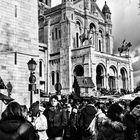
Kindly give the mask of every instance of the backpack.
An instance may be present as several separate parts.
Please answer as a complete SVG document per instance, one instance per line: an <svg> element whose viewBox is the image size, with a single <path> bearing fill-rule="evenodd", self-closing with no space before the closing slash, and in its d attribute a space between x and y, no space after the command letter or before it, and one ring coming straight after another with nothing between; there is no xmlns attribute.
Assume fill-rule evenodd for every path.
<svg viewBox="0 0 140 140"><path fill-rule="evenodd" d="M96 125L97 115L95 115L95 116L91 122L88 128L87 129L90 133L92 135L96 135Z"/></svg>
<svg viewBox="0 0 140 140"><path fill-rule="evenodd" d="M95 116L91 122L88 128L86 129L89 130L89 131L93 136L97 134L98 128L99 127L100 127L99 123L99 119L102 118L103 118L102 121L106 118L105 114L101 112L103 111L99 110L98 111L95 115Z"/></svg>

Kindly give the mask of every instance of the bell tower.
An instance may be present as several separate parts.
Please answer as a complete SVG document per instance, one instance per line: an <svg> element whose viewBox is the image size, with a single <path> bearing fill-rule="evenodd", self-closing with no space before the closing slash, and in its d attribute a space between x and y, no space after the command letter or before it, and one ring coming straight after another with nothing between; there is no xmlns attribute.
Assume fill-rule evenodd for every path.
<svg viewBox="0 0 140 140"><path fill-rule="evenodd" d="M72 78L71 80L72 74L71 69L72 65L71 56L71 50L73 46L72 35L73 32L75 27L74 16L73 0L62 0L62 4L61 23L61 40L60 57L60 73L62 74L61 77L61 82L63 90L61 91L64 93L68 93L72 91Z"/></svg>
<svg viewBox="0 0 140 140"><path fill-rule="evenodd" d="M106 22L111 23L111 15L110 8L108 6L106 1L105 0L105 4L102 10L103 16L104 14L105 20Z"/></svg>
<svg viewBox="0 0 140 140"><path fill-rule="evenodd" d="M103 16L104 14L105 23L106 27L105 25L106 31L106 52L110 54L113 54L113 43L112 28L112 24L111 15L110 8L108 6L106 0L102 10Z"/></svg>

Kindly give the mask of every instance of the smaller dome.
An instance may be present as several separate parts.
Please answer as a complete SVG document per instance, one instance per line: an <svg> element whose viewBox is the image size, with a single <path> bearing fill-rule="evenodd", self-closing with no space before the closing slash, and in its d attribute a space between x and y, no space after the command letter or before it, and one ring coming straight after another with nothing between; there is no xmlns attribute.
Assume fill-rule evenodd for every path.
<svg viewBox="0 0 140 140"><path fill-rule="evenodd" d="M103 15L104 14L107 13L110 13L111 14L110 10L105 0L105 4L102 10Z"/></svg>

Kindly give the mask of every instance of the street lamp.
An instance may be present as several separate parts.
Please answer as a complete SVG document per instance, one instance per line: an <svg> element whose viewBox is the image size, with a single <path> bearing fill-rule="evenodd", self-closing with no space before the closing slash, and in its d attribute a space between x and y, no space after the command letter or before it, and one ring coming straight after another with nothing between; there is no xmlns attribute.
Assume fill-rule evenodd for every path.
<svg viewBox="0 0 140 140"><path fill-rule="evenodd" d="M36 68L37 63L35 62L33 58L31 58L31 61L30 59L28 63L27 63L29 71L30 69L30 73L29 82L30 82L29 87L29 91L31 92L30 95L30 107L32 105L33 99L33 91L37 90L36 89L36 86L35 81L36 83L36 78L34 74L36 73L34 72Z"/></svg>
<svg viewBox="0 0 140 140"><path fill-rule="evenodd" d="M28 65L28 69L31 71L35 71L37 63L35 62L33 58L31 58L31 60L27 63Z"/></svg>

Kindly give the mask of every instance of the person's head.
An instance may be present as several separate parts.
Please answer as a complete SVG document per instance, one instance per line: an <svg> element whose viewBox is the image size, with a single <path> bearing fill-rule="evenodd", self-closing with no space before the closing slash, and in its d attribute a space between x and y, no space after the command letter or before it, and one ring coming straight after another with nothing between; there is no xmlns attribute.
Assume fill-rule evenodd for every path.
<svg viewBox="0 0 140 140"><path fill-rule="evenodd" d="M86 98L82 98L82 103L83 105L87 105L87 103L88 103Z"/></svg>
<svg viewBox="0 0 140 140"><path fill-rule="evenodd" d="M129 105L130 111L132 111L134 107L135 107L140 104L140 100L137 99L139 98L135 98L135 99L131 101Z"/></svg>
<svg viewBox="0 0 140 140"><path fill-rule="evenodd" d="M93 97L89 97L91 98L87 99L87 103L90 104L95 104L96 103L96 99Z"/></svg>
<svg viewBox="0 0 140 140"><path fill-rule="evenodd" d="M23 117L21 106L19 103L15 102L10 102L12 103L9 103L4 112L2 116L2 118L5 117L3 118L8 117L15 117L22 116Z"/></svg>
<svg viewBox="0 0 140 140"><path fill-rule="evenodd" d="M123 112L123 108L117 103L112 104L108 109L107 114L107 116L113 121L122 121L124 115Z"/></svg>
<svg viewBox="0 0 140 140"><path fill-rule="evenodd" d="M30 107L29 110L31 116L37 116L37 115L39 112L39 101L34 102Z"/></svg>
<svg viewBox="0 0 140 140"><path fill-rule="evenodd" d="M56 107L58 104L59 103L57 95L53 95L52 97L51 95L50 102L51 106Z"/></svg>
<svg viewBox="0 0 140 140"><path fill-rule="evenodd" d="M134 100L130 102L129 106L130 108L130 113L134 116L132 117L139 118L140 118L140 101L136 99L134 99Z"/></svg>
<svg viewBox="0 0 140 140"><path fill-rule="evenodd" d="M26 105L21 105L22 113L25 118L27 117L28 113L28 109Z"/></svg>

